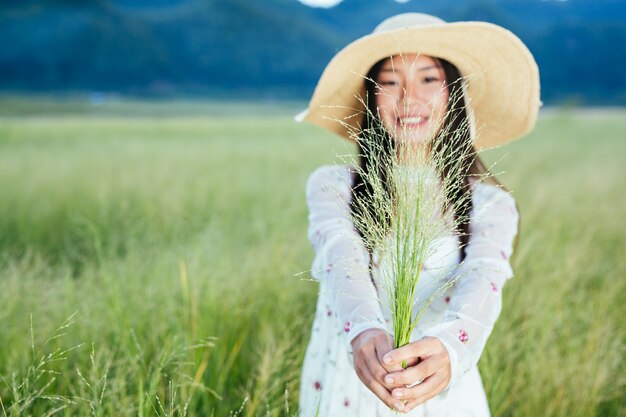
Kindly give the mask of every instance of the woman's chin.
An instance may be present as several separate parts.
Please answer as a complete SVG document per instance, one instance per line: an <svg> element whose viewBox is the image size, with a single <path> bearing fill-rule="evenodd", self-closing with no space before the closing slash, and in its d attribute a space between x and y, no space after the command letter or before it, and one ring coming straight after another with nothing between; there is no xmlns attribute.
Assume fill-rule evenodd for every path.
<svg viewBox="0 0 626 417"><path fill-rule="evenodd" d="M427 128L418 127L414 129L406 128L396 130L396 137L399 138L399 142L407 146L414 147L421 147L428 143L429 139L431 135Z"/></svg>

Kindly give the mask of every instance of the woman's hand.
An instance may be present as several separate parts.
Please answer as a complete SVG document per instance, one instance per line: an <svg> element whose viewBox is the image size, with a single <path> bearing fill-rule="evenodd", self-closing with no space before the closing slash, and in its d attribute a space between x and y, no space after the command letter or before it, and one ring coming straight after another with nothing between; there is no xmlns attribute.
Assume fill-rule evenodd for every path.
<svg viewBox="0 0 626 417"><path fill-rule="evenodd" d="M436 396L448 385L451 377L451 369L450 360L447 350L439 339L435 337L425 337L419 340L396 349L384 355L382 362L386 369L400 369L387 374L384 379L386 386L390 387L392 395L395 401L402 400L405 404L401 411L406 413L418 405ZM409 360L409 366L404 370L400 365L403 360ZM410 366L411 362L415 363L416 358L420 358L416 366ZM416 385L416 381L422 381Z"/></svg>
<svg viewBox="0 0 626 417"><path fill-rule="evenodd" d="M391 390L395 385L384 382L384 378L389 372L398 371L403 369L400 364L388 366L390 365L383 366L382 361L382 357L393 349L393 340L392 335L381 329L368 329L361 333L352 340L352 344L354 361L354 368L361 381L378 397L386 404L390 407L400 411L404 410L404 403L391 395ZM418 362L413 359L413 363Z"/></svg>

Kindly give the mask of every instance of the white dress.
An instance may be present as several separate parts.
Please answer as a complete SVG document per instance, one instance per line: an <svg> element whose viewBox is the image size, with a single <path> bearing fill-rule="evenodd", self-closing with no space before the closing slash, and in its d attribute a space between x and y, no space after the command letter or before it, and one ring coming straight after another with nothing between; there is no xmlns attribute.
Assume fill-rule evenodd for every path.
<svg viewBox="0 0 626 417"><path fill-rule="evenodd" d="M306 187L306 198L309 211L308 237L316 251L310 274L321 284L310 340L302 367L299 406L299 417L315 416L318 409L320 417L345 416L371 417L401 415L388 407L360 381L354 369L351 342L359 333L370 328L382 328L392 333L389 310L382 304L372 279L376 282L380 267L375 253L372 278L369 273L370 256L354 226L348 211L351 197L352 168L348 165L323 165L310 174ZM409 416L491 416L477 363L501 309L501 289L513 275L509 260L517 230L519 217L515 201L511 194L493 184L477 183L472 194L473 209L470 214L470 237L464 262L460 263L460 250L458 239L451 234L438 239L437 248L425 262L418 285L418 293L426 293L436 274L461 276L444 294L431 304L412 333L411 342L426 336L439 337L450 355L452 374L450 383L440 394L405 414Z"/></svg>

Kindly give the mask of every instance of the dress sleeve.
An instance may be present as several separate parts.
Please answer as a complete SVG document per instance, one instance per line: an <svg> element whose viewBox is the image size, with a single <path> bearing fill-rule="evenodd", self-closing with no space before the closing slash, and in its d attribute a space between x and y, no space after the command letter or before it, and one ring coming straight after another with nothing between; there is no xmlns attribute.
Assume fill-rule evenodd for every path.
<svg viewBox="0 0 626 417"><path fill-rule="evenodd" d="M509 260L512 254L514 240L518 232L519 215L515 200L511 194L496 186L480 184L474 189L473 206L470 214L469 241L466 247L466 258L456 268L455 275L458 279L449 302L449 306L443 321L425 331L424 335L437 337L442 341L450 356L452 375L446 390L461 376L478 362L488 338L501 311L503 286L514 275Z"/></svg>
<svg viewBox="0 0 626 417"><path fill-rule="evenodd" d="M309 211L308 237L315 251L315 255L310 275L321 283L320 288L327 292L331 311L335 318L337 332L341 332L349 358L349 363L353 366L351 341L360 333L371 328L385 329L384 317L378 301L378 294L370 278L369 263L370 256L352 221L349 206L351 195L350 177L342 166L326 165L316 169L309 177L306 186L306 199Z"/></svg>

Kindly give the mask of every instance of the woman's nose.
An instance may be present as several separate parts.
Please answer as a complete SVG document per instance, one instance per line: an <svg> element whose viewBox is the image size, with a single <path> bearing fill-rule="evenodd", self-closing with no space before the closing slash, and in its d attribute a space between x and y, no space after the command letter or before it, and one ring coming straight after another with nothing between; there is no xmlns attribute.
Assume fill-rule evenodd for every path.
<svg viewBox="0 0 626 417"><path fill-rule="evenodd" d="M423 100L424 93L423 89L416 81L411 83L406 83L403 91L403 95L402 99L408 103L417 103Z"/></svg>

